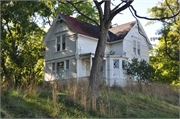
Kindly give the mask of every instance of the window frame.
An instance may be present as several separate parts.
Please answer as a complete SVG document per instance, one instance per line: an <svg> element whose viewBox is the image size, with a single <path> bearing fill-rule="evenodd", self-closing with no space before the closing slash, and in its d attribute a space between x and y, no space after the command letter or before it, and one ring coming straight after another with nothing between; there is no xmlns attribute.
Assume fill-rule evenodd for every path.
<svg viewBox="0 0 180 119"><path fill-rule="evenodd" d="M55 43L56 47L56 52L62 51L61 50L61 36L58 36L57 35L56 40L56 45ZM60 49L58 51L58 45L60 45ZM60 42L58 44L58 37L59 37Z"/></svg>
<svg viewBox="0 0 180 119"><path fill-rule="evenodd" d="M127 60L122 60L122 69L124 69L125 70L124 64L125 66L127 64Z"/></svg>
<svg viewBox="0 0 180 119"><path fill-rule="evenodd" d="M61 52L66 50L67 46L67 37L66 33L64 33L60 35L56 35L56 39L55 46L56 46L55 50L56 52ZM60 50L58 51L58 46L57 48L58 44L58 41L57 43L58 37L60 37L60 44L59 42L60 46ZM65 36L65 43L64 41L65 45L64 46L65 48L63 50L63 46L62 37Z"/></svg>
<svg viewBox="0 0 180 119"><path fill-rule="evenodd" d="M136 40L133 40L133 50L132 48L133 55L140 56L141 56L141 42ZM134 41L135 43L135 54L134 51ZM138 42L139 44L139 48L138 47ZM138 51L138 49L139 50L139 54Z"/></svg>
<svg viewBox="0 0 180 119"><path fill-rule="evenodd" d="M59 61L61 62L57 62L56 65L56 75L58 75L59 77L58 71L58 63L63 63L63 66L62 73L64 73L65 67L64 61ZM62 74L61 78L63 78L64 75ZM59 66L59 67L61 71L61 66ZM60 74L61 72L62 71L59 72Z"/></svg>
<svg viewBox="0 0 180 119"><path fill-rule="evenodd" d="M135 40L133 40L133 54L136 55L136 50L137 50L137 47L136 44L137 44ZM135 43L135 46L134 46L134 43ZM135 50L134 50L134 47L135 47ZM134 52L135 51L135 52Z"/></svg>
<svg viewBox="0 0 180 119"><path fill-rule="evenodd" d="M137 55L140 56L141 56L141 44L138 40L137 42ZM138 46L138 42L139 44L139 49ZM139 55L138 52L138 48L139 50Z"/></svg>
<svg viewBox="0 0 180 119"><path fill-rule="evenodd" d="M118 59L113 59L113 69L119 69L120 65L119 62L120 64L120 60ZM115 60L118 61L118 68L114 67L114 62Z"/></svg>

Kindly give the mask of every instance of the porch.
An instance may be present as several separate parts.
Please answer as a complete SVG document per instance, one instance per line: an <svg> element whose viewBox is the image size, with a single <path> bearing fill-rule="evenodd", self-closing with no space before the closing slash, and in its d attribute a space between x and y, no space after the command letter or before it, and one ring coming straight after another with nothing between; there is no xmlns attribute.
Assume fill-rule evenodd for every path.
<svg viewBox="0 0 180 119"><path fill-rule="evenodd" d="M90 75L90 73L92 66L94 55L93 53L87 53L83 54L80 54L77 60L77 79L88 79ZM107 74L106 70L107 72L106 68L107 70L106 65L107 67L106 62L106 58L104 58L102 67L101 68L101 76L99 77L103 78L107 77L106 73Z"/></svg>

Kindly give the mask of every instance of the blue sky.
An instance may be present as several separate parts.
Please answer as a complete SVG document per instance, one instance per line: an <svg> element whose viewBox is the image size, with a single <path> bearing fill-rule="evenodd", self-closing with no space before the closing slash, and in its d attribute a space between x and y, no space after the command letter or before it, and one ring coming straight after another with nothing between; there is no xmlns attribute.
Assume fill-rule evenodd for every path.
<svg viewBox="0 0 180 119"><path fill-rule="evenodd" d="M143 16L150 17L150 14L147 14L147 9L150 8L151 8L157 4L158 0L136 0L132 3L133 6L136 10L138 15ZM155 33L160 27L161 29L161 24L162 23L158 22L157 23L146 26L145 26L148 21L149 20L141 19L138 18L140 21L146 33L149 38L152 37L158 37ZM117 23L118 25L133 21L136 19L132 16L130 11L128 10L130 9L127 9L123 11L122 12L120 12L124 14L119 14L113 19L112 24L113 24ZM119 0L114 0L113 2L116 6L119 2ZM159 42L155 41L150 42L153 44L157 44Z"/></svg>

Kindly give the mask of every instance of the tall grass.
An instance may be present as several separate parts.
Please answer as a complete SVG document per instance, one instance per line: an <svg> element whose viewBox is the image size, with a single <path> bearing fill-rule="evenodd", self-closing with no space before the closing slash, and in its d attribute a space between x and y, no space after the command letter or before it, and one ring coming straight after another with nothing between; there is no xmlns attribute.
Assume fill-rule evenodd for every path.
<svg viewBox="0 0 180 119"><path fill-rule="evenodd" d="M27 117L36 117L67 118L65 117L72 118L80 118L84 117L89 118L87 117L106 118L134 118L167 117L171 118L175 117L179 117L179 93L178 89L168 84L160 83L154 83L146 85L129 85L123 88L116 86L109 87L104 84L106 83L101 82L99 88L99 97L96 99L91 99L87 98L88 94L88 81L84 80L80 80L77 85L76 81L68 80L63 80L66 82L62 82L61 80L56 80L51 86L45 87L39 87L35 84L28 85L26 84L18 89L23 91L23 93L18 92L14 93L13 91L13 97L6 96L8 91L5 91L5 87L9 88L8 85L3 85L1 88L3 96L3 109L10 109L11 105L15 105L16 109L19 107L15 104L18 102L18 104L24 104L29 105L26 107L23 105L20 106L23 110L34 109L33 103L37 109L36 111L40 111L38 115L35 111L35 110L30 113L33 114ZM20 109L18 112L13 110L9 113L22 113ZM24 116L16 116L19 117L26 117L26 114L21 114ZM31 103L32 107L28 104ZM17 102L16 99L20 99ZM15 115L11 117L16 117Z"/></svg>
<svg viewBox="0 0 180 119"><path fill-rule="evenodd" d="M131 111L140 106L135 103L131 100L138 101L136 100L142 101L142 100L146 102L149 100L154 99L161 99L161 101L166 100L171 100L173 104L178 104L177 100L173 100L173 96L179 97L179 93L177 89L172 86L168 84L160 83L154 83L146 85L128 85L127 87L123 88L116 86L110 87L101 84L100 87L99 95L98 99L90 99L90 101L87 97L88 87L88 81L84 80L80 80L79 83L67 81L64 87L65 87L64 90L65 92L66 90L68 99L66 99L72 102L68 104L76 103L80 104L83 107L84 113L90 113L99 117L117 117L115 118L122 117L129 117L129 115L138 115L133 111ZM63 84L59 83L57 87L61 87ZM148 108L152 107L148 104ZM121 100L122 101L121 103L117 102ZM139 107L143 108L143 105ZM52 96L55 97L57 96ZM134 99L131 98L136 98ZM126 108L123 107L125 106Z"/></svg>

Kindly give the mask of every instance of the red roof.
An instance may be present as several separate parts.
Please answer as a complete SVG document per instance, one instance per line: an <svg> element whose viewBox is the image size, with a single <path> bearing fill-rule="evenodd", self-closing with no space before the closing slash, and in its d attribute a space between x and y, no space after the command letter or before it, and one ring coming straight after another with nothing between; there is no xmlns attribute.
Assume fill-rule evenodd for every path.
<svg viewBox="0 0 180 119"><path fill-rule="evenodd" d="M99 38L99 27L96 26L85 22L75 18L69 17L71 16L65 15L60 13L63 17L73 28L77 33L92 37L97 38ZM109 30L110 41L108 42L110 42L123 39L131 29L134 25L137 22L135 21L128 23L114 27L110 29Z"/></svg>

